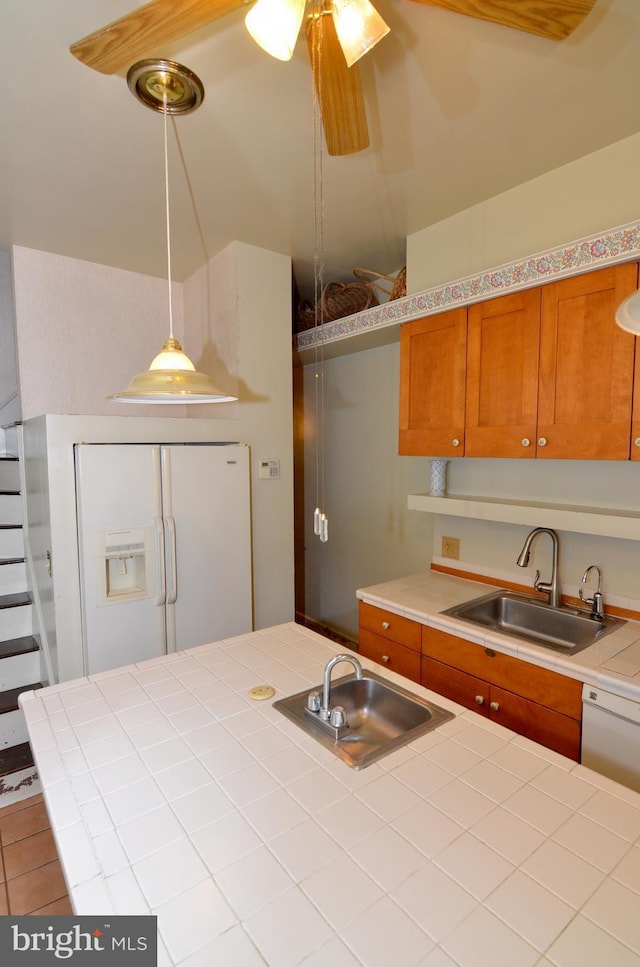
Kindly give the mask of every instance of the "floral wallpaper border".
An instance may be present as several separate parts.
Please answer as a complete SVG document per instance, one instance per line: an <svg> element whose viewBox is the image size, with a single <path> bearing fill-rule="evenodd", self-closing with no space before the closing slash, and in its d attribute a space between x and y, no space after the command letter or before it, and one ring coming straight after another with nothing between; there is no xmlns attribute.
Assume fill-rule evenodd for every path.
<svg viewBox="0 0 640 967"><path fill-rule="evenodd" d="M619 227L470 276L380 305L359 313L325 324L318 331L311 329L297 335L296 346L298 350L313 348L317 343L324 345L442 311L455 306L464 305L538 285L593 269L628 261L640 257L640 222L632 222Z"/></svg>

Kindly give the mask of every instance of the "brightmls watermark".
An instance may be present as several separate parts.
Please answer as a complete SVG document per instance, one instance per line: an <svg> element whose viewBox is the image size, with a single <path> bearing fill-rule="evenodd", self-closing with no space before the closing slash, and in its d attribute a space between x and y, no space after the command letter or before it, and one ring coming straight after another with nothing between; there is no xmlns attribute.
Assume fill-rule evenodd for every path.
<svg viewBox="0 0 640 967"><path fill-rule="evenodd" d="M74 916L1 916L0 921L0 964L5 967L43 967L67 963L74 967L157 967L157 918L153 916L114 916L110 917Z"/></svg>

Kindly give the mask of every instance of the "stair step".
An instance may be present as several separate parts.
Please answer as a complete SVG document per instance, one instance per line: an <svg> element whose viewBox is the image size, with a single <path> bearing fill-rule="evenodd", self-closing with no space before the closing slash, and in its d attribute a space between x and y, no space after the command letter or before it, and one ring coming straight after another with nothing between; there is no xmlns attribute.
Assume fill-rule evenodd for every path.
<svg viewBox="0 0 640 967"><path fill-rule="evenodd" d="M39 651L39 644L37 638L27 635L0 642L0 660Z"/></svg>
<svg viewBox="0 0 640 967"><path fill-rule="evenodd" d="M27 592L18 592L20 593L15 593L0 595L0 610L10 608L27 606L32 604L32 600L31 595Z"/></svg>
<svg viewBox="0 0 640 967"><path fill-rule="evenodd" d="M34 765L33 757L29 743L27 742L0 751L0 776L5 776L23 769L28 768Z"/></svg>
<svg viewBox="0 0 640 967"><path fill-rule="evenodd" d="M36 683L22 685L5 691L0 693L0 715L15 711L19 709L18 698L21 693L36 690L42 688L42 684L38 682Z"/></svg>

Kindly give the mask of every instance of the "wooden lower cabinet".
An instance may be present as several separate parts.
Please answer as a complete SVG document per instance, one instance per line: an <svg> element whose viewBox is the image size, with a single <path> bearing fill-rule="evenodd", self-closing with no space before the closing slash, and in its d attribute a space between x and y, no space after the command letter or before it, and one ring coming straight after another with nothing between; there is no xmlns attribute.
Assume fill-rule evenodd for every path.
<svg viewBox="0 0 640 967"><path fill-rule="evenodd" d="M582 683L557 673L431 628L422 627L422 661L421 684L504 726L576 761L580 760L581 722L582 706L581 701Z"/></svg>
<svg viewBox="0 0 640 967"><path fill-rule="evenodd" d="M421 676L421 627L419 623L360 601L359 612L359 652L364 656L418 683Z"/></svg>

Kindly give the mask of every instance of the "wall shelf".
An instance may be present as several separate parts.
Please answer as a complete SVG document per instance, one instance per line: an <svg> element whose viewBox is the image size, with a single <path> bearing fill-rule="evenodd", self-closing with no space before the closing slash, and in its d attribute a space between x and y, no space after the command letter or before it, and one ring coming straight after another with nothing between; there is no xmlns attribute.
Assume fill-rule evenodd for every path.
<svg viewBox="0 0 640 967"><path fill-rule="evenodd" d="M408 509L442 515L501 522L529 526L541 526L565 531L631 540L640 540L640 512L618 508L600 508L550 503L537 503L528 501L465 495L451 495L437 498L426 494L409 494L408 499Z"/></svg>

